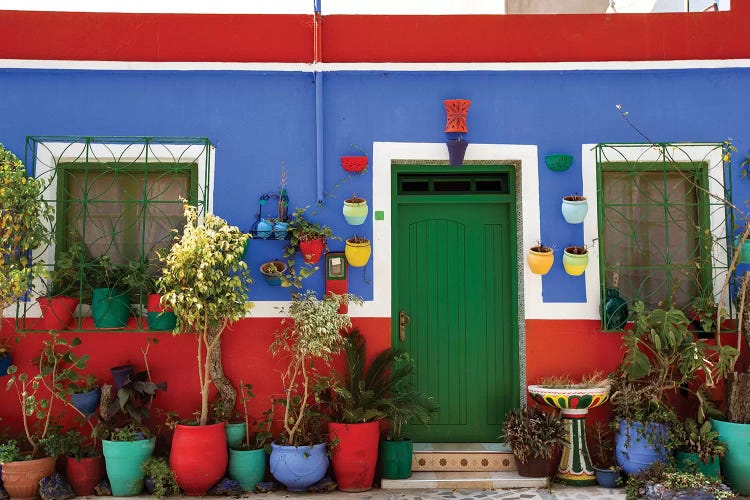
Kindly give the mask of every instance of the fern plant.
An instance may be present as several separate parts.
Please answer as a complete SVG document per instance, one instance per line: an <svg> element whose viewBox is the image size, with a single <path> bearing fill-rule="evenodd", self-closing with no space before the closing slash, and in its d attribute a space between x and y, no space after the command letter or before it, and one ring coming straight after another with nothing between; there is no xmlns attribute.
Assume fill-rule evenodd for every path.
<svg viewBox="0 0 750 500"><path fill-rule="evenodd" d="M391 424L389 439L400 440L404 424L410 419L414 419L425 425L429 422L431 414L438 410L433 399L414 389L409 381L414 369L414 364L408 353L398 350L387 349L378 354L372 362L369 369L365 370L366 358L366 341L359 330L355 328L348 336L344 346L347 369L343 382L334 378L331 387L331 406L334 418L342 423L359 423L388 418Z"/></svg>

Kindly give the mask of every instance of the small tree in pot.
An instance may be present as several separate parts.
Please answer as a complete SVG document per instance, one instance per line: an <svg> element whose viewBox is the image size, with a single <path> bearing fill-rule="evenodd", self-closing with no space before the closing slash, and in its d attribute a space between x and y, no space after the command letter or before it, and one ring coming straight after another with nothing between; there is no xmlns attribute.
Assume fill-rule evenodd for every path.
<svg viewBox="0 0 750 500"><path fill-rule="evenodd" d="M197 363L201 397L200 428L177 425L170 460L180 486L190 495L203 494L222 477L227 465L226 437L223 423L208 426L209 390L212 382L217 388L223 401L231 408L236 403L236 390L224 374L221 356L221 337L228 324L243 318L253 305L246 298L252 281L246 263L242 260L243 249L249 235L217 216L208 213L201 220L196 207L185 205L186 224L182 233L175 236L175 242L164 259L164 265L159 283L164 291L162 302L173 310L176 320L175 335L188 331L194 332L197 340ZM189 451L203 456L204 462L199 471L192 468L201 461L182 455Z"/></svg>
<svg viewBox="0 0 750 500"><path fill-rule="evenodd" d="M301 491L322 478L328 467L319 416L315 410L315 399L312 392L318 378L315 362L327 363L331 357L340 351L343 342L342 331L351 327L351 320L347 314L339 312L341 305L346 302L361 303L361 299L349 294L345 295L328 294L319 300L313 290L293 295L291 305L281 313L288 313L289 317L282 320L282 326L276 333L276 340L269 346L274 356L283 356L288 364L282 375L285 395L277 401L284 407L283 430L278 442L272 445L270 468L275 477L293 491ZM304 474L299 471L300 466L309 469L309 473ZM285 474L286 465L290 465L289 476ZM293 460L298 462L295 467Z"/></svg>
<svg viewBox="0 0 750 500"><path fill-rule="evenodd" d="M0 319L2 310L10 305L27 292L33 279L45 275L45 269L41 261L34 262L30 252L50 242L51 236L50 229L53 219L52 208L41 196L47 184L27 175L25 168L18 158L0 143L0 235L2 239L0 246ZM0 320L0 330L3 324Z"/></svg>

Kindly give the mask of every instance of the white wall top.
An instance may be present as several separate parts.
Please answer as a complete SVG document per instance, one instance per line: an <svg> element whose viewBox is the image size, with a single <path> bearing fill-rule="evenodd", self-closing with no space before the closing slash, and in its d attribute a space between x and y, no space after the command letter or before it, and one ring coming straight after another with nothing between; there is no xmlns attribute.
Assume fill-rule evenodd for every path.
<svg viewBox="0 0 750 500"><path fill-rule="evenodd" d="M93 0L0 0L0 10L59 11L82 12L160 13L270 14L312 14L314 10L314 0L248 0L241 2L234 0L215 0L211 2L192 0L112 0L105 2ZM505 10L505 2L500 0L433 0L429 2L405 2L401 0L320 0L323 14L504 14Z"/></svg>
<svg viewBox="0 0 750 500"><path fill-rule="evenodd" d="M313 0L275 0L271 1L257 0L215 0L208 2L193 0L111 0L103 2L96 0L0 0L0 10L55 11L80 12L154 13L200 13L223 14L310 14L314 11Z"/></svg>

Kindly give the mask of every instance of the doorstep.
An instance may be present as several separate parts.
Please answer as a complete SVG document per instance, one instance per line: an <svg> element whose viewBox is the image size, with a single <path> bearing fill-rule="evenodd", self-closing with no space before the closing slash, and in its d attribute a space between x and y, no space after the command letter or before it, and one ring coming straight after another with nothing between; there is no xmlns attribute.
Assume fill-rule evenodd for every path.
<svg viewBox="0 0 750 500"><path fill-rule="evenodd" d="M481 471L485 472L506 471L516 471L516 466L511 449L503 443L415 443L413 452L412 471Z"/></svg>

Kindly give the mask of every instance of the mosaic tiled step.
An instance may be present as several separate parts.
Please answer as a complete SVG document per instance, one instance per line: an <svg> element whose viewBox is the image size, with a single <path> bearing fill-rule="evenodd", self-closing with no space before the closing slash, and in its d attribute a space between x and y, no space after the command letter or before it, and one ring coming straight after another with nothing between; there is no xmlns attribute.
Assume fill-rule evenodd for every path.
<svg viewBox="0 0 750 500"><path fill-rule="evenodd" d="M545 487L547 483L547 478L528 478L519 476L516 471L474 472L456 472L450 471L442 472L423 471L419 472L413 472L410 478L398 480L382 479L381 484L381 489L460 489L479 490L513 488Z"/></svg>
<svg viewBox="0 0 750 500"><path fill-rule="evenodd" d="M453 471L475 471L479 472L500 471L515 471L516 467L512 452L506 445L499 443L415 443L412 464L412 471L438 471L442 472Z"/></svg>

